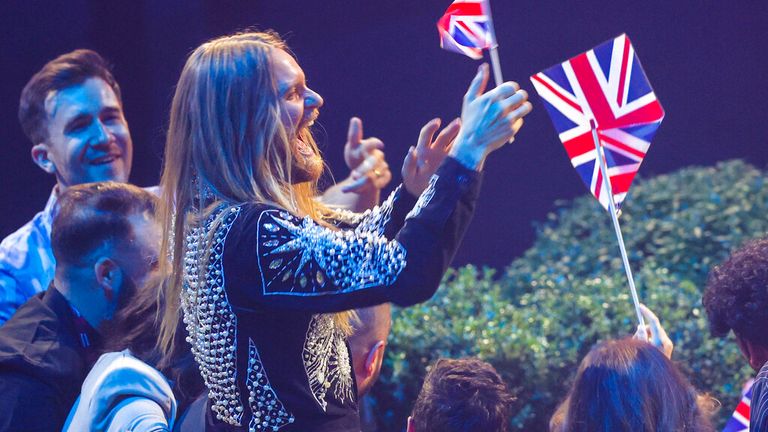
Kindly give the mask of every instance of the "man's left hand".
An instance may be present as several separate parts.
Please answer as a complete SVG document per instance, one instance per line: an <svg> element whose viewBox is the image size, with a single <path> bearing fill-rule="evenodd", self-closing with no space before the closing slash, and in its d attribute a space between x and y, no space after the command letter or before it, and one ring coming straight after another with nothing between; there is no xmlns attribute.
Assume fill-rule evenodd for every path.
<svg viewBox="0 0 768 432"><path fill-rule="evenodd" d="M378 197L379 191L388 185L391 180L392 176L383 151L384 145L380 139L372 137L364 139L362 121L354 116L350 121L347 140L344 149L344 156L346 164L351 171L349 177L342 182L342 193L374 194Z"/></svg>

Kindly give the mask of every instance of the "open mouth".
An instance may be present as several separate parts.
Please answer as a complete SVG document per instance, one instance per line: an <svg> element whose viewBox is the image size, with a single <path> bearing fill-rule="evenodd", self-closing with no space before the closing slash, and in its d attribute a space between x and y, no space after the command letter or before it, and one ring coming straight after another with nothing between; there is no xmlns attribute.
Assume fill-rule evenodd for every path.
<svg viewBox="0 0 768 432"><path fill-rule="evenodd" d="M91 165L103 165L110 164L116 160L119 159L120 155L116 154L109 154L107 155L102 156L92 159L90 162Z"/></svg>
<svg viewBox="0 0 768 432"><path fill-rule="evenodd" d="M305 125L303 126L308 128L314 125L315 122L319 115L320 114L316 111L315 111L304 124Z"/></svg>

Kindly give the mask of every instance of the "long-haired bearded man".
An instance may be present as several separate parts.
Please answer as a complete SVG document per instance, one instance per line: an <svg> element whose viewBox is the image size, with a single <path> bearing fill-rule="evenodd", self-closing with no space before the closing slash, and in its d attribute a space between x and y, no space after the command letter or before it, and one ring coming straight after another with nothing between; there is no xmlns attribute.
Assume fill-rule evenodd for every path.
<svg viewBox="0 0 768 432"><path fill-rule="evenodd" d="M381 205L361 214L335 210L314 199L324 162L309 130L323 105L322 97L307 86L303 71L280 38L272 32L250 32L218 38L200 46L190 55L180 77L172 105L161 186L165 208L161 210L166 236L161 255L171 257L161 344L169 350L176 332L179 314L183 314L188 340L208 390L204 405L206 430L299 431L360 431L355 385L347 341L351 309L389 302L408 307L432 297L464 234L475 208L485 157L513 139L530 107L526 93L511 81L486 92L488 65L481 65L464 98L461 119L450 123L436 136L439 120L428 122L402 165L403 182Z"/></svg>

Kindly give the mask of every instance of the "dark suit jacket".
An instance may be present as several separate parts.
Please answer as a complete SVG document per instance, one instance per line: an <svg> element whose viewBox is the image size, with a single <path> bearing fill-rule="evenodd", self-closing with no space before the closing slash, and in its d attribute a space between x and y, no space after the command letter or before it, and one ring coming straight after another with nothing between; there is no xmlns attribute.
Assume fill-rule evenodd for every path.
<svg viewBox="0 0 768 432"><path fill-rule="evenodd" d="M51 287L46 291L31 298L0 329L0 432L11 431L57 431L61 429L72 406L80 392L82 383L89 370L86 358L86 350L80 340L80 333L76 330L74 322L75 314L65 298L55 288Z"/></svg>

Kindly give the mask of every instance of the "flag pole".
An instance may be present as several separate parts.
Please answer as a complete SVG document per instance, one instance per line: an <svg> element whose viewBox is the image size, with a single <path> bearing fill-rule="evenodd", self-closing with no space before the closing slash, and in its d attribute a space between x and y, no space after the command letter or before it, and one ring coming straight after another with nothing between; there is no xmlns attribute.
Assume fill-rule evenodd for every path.
<svg viewBox="0 0 768 432"><path fill-rule="evenodd" d="M483 7L488 17L489 33L491 40L491 44L489 50L494 77L496 86L498 86L503 83L503 80L498 52L498 45L496 37L490 5L490 0L483 0Z"/></svg>
<svg viewBox="0 0 768 432"><path fill-rule="evenodd" d="M635 310L638 320L640 326L645 329L645 322L640 308L640 304L625 246L618 218L618 214L615 203L609 176L603 147L600 143L597 131L597 125L595 119L590 119L590 126L597 155L597 160L599 164L602 175L602 183L608 196L609 210L612 219L622 258L624 267L628 281ZM646 337L645 332L642 336Z"/></svg>

